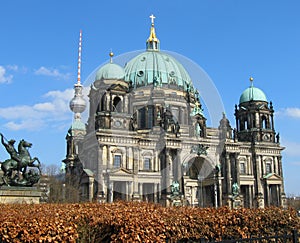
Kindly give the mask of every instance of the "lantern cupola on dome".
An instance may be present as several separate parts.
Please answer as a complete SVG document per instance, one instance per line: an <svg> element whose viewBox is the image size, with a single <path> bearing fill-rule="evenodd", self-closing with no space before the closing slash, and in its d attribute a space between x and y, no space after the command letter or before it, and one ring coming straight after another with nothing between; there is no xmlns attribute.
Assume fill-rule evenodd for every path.
<svg viewBox="0 0 300 243"><path fill-rule="evenodd" d="M154 20L155 16L151 15L151 24L150 35L146 42L146 51L138 55L129 61L125 66L125 80L132 83L133 87L136 88L143 86L151 85L158 86L170 86L181 89L186 91L193 88L193 85L190 77L188 73L181 63L177 60L173 56L166 53L160 51L160 43L156 35L154 25Z"/></svg>

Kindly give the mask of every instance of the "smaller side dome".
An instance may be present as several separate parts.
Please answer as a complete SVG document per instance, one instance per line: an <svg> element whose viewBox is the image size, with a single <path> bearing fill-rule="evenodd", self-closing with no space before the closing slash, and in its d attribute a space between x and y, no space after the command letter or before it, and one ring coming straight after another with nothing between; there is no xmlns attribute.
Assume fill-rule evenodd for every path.
<svg viewBox="0 0 300 243"><path fill-rule="evenodd" d="M252 101L263 101L267 102L267 100L266 96L262 90L258 88L251 86L244 91L240 97L239 103L241 104L242 103Z"/></svg>
<svg viewBox="0 0 300 243"><path fill-rule="evenodd" d="M120 79L124 79L125 75L124 69L120 66L114 63L110 63L106 64L97 70L96 76L95 80L108 79L115 79L119 80Z"/></svg>
<svg viewBox="0 0 300 243"><path fill-rule="evenodd" d="M124 79L125 75L125 73L124 69L120 66L114 63L113 64L113 59L114 53L111 51L109 54L110 58L110 62L99 68L96 74L96 76L95 81L105 79L118 79L116 80Z"/></svg>
<svg viewBox="0 0 300 243"><path fill-rule="evenodd" d="M241 95L240 97L239 104L252 101L262 101L267 102L267 99L265 93L260 89L253 86L253 80L254 80L251 76L250 78L251 86L245 90L244 91Z"/></svg>

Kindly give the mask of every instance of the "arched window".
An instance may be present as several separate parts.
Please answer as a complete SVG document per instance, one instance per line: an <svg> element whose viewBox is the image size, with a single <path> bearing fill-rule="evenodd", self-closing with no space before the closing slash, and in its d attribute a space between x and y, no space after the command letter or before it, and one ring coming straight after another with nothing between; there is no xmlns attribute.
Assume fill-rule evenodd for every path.
<svg viewBox="0 0 300 243"><path fill-rule="evenodd" d="M147 127L151 129L153 126L153 117L154 119L153 114L154 113L153 110L154 112L153 106L148 106L147 119Z"/></svg>
<svg viewBox="0 0 300 243"><path fill-rule="evenodd" d="M246 174L246 166L245 161L241 161L240 164L240 174Z"/></svg>
<svg viewBox="0 0 300 243"><path fill-rule="evenodd" d="M255 115L252 115L252 128L255 128L256 126L256 124Z"/></svg>
<svg viewBox="0 0 300 243"><path fill-rule="evenodd" d="M113 101L113 104L112 111L118 112L122 112L122 102L120 97L116 96Z"/></svg>
<svg viewBox="0 0 300 243"><path fill-rule="evenodd" d="M143 170L151 170L151 158L147 157L145 157L144 160L143 166Z"/></svg>
<svg viewBox="0 0 300 243"><path fill-rule="evenodd" d="M101 111L105 111L106 109L106 94L103 94L102 98L101 99L101 106L99 110Z"/></svg>
<svg viewBox="0 0 300 243"><path fill-rule="evenodd" d="M154 106L145 106L147 107L143 107L138 110L138 128L141 129L151 129L153 127L154 123Z"/></svg>
<svg viewBox="0 0 300 243"><path fill-rule="evenodd" d="M145 129L146 127L146 109L147 108L143 107L139 109L138 112L138 128L141 129Z"/></svg>
<svg viewBox="0 0 300 243"><path fill-rule="evenodd" d="M262 118L262 127L263 129L267 129L267 120L266 116L262 116L261 120Z"/></svg>
<svg viewBox="0 0 300 243"><path fill-rule="evenodd" d="M272 165L271 161L267 161L266 164L266 174L268 174L272 173Z"/></svg>
<svg viewBox="0 0 300 243"><path fill-rule="evenodd" d="M243 123L244 129L248 129L248 124L246 119L244 119Z"/></svg>
<svg viewBox="0 0 300 243"><path fill-rule="evenodd" d="M121 158L122 158L120 154L116 154L114 155L113 166L115 168L120 168L121 166Z"/></svg>
<svg viewBox="0 0 300 243"><path fill-rule="evenodd" d="M243 117L241 118L240 119L240 131L246 130L248 125L247 124L247 118Z"/></svg>

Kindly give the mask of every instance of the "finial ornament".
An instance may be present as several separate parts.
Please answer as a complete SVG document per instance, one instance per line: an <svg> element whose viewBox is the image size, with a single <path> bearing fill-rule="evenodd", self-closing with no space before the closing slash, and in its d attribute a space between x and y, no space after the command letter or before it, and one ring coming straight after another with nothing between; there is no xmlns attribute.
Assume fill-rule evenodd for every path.
<svg viewBox="0 0 300 243"><path fill-rule="evenodd" d="M154 26L154 20L156 17L152 14L148 17L150 17L152 26Z"/></svg>
<svg viewBox="0 0 300 243"><path fill-rule="evenodd" d="M78 70L77 81L77 85L81 85L81 56L82 40L82 30L80 30L79 42L78 57Z"/></svg>
<svg viewBox="0 0 300 243"><path fill-rule="evenodd" d="M252 77L249 78L251 86L253 86L253 84L254 78Z"/></svg>
<svg viewBox="0 0 300 243"><path fill-rule="evenodd" d="M110 58L110 63L113 63L112 57L113 58L114 54L111 49L109 54Z"/></svg>

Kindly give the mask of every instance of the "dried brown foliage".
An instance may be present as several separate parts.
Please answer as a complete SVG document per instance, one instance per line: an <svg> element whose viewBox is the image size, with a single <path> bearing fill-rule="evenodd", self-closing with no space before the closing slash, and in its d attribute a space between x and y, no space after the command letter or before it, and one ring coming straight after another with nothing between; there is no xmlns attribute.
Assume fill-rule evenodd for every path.
<svg viewBox="0 0 300 243"><path fill-rule="evenodd" d="M217 240L237 238L246 238L252 236L259 236L290 233L292 229L300 229L300 223L295 210L291 209L285 210L274 207L263 209L243 209L231 210L226 207L216 209L210 208L174 207L166 208L156 204L125 202L118 202L110 204L98 204L94 203L84 204L68 204L14 205L1 205L0 216L0 241L7 242L163 242L167 239L173 241L187 239L197 239L204 238L210 240Z"/></svg>

